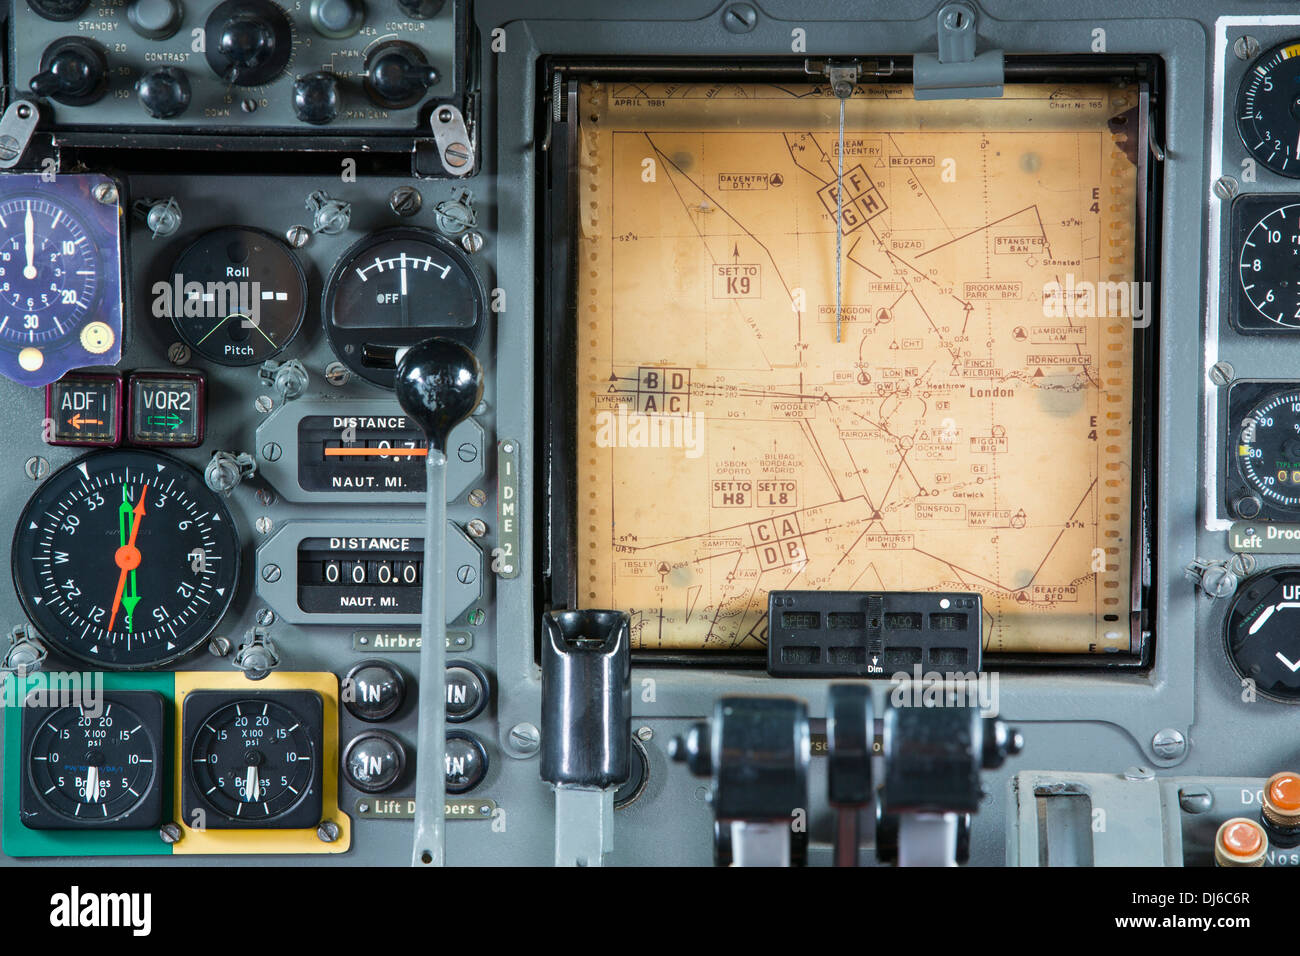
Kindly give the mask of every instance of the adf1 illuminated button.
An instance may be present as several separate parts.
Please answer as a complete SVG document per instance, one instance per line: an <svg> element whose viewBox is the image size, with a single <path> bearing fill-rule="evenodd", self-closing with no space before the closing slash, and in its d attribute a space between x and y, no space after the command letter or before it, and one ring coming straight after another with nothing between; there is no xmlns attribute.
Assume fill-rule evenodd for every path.
<svg viewBox="0 0 1300 956"><path fill-rule="evenodd" d="M488 767L488 756L485 747L477 737L465 731L454 730L447 733L445 751L446 792L450 794L463 794L471 791L481 784L486 776Z"/></svg>
<svg viewBox="0 0 1300 956"><path fill-rule="evenodd" d="M1271 776L1264 786L1261 820L1272 844L1284 848L1300 847L1300 773L1285 771Z"/></svg>
<svg viewBox="0 0 1300 956"><path fill-rule="evenodd" d="M1223 867L1257 867L1262 866L1268 851L1268 837L1258 822L1245 818L1233 818L1223 823L1216 834L1214 850L1216 864Z"/></svg>
<svg viewBox="0 0 1300 956"><path fill-rule="evenodd" d="M198 373L161 371L132 373L128 380L129 411L128 416L128 439L132 444L155 447L195 447L202 443L205 423L204 394L204 377Z"/></svg>
<svg viewBox="0 0 1300 956"><path fill-rule="evenodd" d="M122 379L113 373L73 372L46 386L46 414L47 426L43 433L47 443L53 445L116 447L121 441L122 405Z"/></svg>

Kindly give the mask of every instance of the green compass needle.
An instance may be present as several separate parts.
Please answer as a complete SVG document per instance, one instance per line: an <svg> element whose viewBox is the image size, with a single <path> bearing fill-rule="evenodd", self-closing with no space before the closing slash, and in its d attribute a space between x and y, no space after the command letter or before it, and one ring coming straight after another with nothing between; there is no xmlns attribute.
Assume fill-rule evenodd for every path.
<svg viewBox="0 0 1300 956"><path fill-rule="evenodd" d="M119 525L120 547L126 546L129 540L131 526L134 520L134 505L130 500L128 488L124 486L122 490L123 501L119 506ZM122 598L122 604L125 610L125 624L127 632L133 632L133 612L140 600L137 588L137 573L134 569L129 572L127 588Z"/></svg>

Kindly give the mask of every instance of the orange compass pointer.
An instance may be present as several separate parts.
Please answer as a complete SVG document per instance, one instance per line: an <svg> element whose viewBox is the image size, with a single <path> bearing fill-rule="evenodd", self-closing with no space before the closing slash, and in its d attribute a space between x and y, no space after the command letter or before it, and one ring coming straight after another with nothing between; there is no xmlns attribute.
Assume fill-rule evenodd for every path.
<svg viewBox="0 0 1300 956"><path fill-rule="evenodd" d="M142 556L136 542L142 517L145 513L145 493L143 489L133 512L134 517L128 542L116 550L114 558L115 564L121 569L107 629L112 630L115 618L121 603L125 586L129 572L138 568L141 563Z"/></svg>

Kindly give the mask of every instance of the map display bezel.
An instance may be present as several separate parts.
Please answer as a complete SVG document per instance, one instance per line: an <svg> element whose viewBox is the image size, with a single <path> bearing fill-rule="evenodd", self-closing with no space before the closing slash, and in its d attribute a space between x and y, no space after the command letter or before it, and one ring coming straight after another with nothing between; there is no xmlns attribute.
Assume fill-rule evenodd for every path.
<svg viewBox="0 0 1300 956"><path fill-rule="evenodd" d="M543 341L546 345L539 425L542 435L539 499L547 505L538 513L539 583L550 607L585 607L577 596L575 482L577 412L575 387L577 340L575 267L577 224L574 207L578 185L575 156L581 120L576 101L577 83L605 77L610 79L737 80L735 70L709 70L681 63L656 62L640 68L629 64L575 64L562 74L573 82L556 88L564 93L545 137L543 172L547 187L539 240L548 278L541 302ZM1129 612L1125 624L1132 636L1127 652L1101 654L986 651L987 665L1000 667L1140 669L1151 665L1154 647L1145 601L1155 561L1149 529L1154 526L1153 468L1155 389L1156 295L1147 304L1151 322L1133 329L1132 399L1133 403ZM1145 148L1153 122L1158 126L1158 105L1151 91L1159 89L1159 60L1145 57L1010 57L1007 66L1007 82L1095 82L1107 78L1136 85L1140 105L1127 117L1137 125L1130 143L1138 174L1133 247L1135 280L1141 282L1158 272L1158 213L1160 170ZM634 659L657 665L705 665L713 667L763 667L765 652L677 649L634 651ZM736 65L754 83L769 77L791 83L802 64L768 62ZM893 84L911 77L905 57L886 65L868 63Z"/></svg>

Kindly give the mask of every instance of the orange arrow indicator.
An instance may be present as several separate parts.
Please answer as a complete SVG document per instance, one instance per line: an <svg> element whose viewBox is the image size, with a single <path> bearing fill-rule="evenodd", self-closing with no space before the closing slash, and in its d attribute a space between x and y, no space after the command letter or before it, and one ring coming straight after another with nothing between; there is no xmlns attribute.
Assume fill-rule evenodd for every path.
<svg viewBox="0 0 1300 956"><path fill-rule="evenodd" d="M88 425L103 425L102 420L83 418L79 412L69 420L69 423L74 429L79 430L83 424Z"/></svg>

